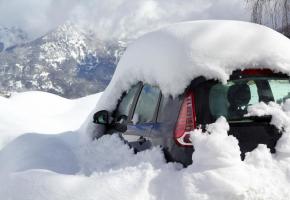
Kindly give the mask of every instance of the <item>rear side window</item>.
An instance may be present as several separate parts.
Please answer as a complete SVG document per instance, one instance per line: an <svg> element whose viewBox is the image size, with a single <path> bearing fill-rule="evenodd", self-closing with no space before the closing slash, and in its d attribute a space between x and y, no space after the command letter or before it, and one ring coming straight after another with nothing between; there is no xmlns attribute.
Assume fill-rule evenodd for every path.
<svg viewBox="0 0 290 200"><path fill-rule="evenodd" d="M137 92L138 92L139 84L138 84L134 86L123 96L123 97L120 102L117 109L116 110L116 118L120 117L120 116L124 115L128 117L129 115L130 110L132 106L134 98L135 97Z"/></svg>
<svg viewBox="0 0 290 200"><path fill-rule="evenodd" d="M154 117L158 102L159 101L160 91L157 87L153 87L147 84L146 83L143 87L138 100L134 113L132 121L135 124L145 123L152 122Z"/></svg>
<svg viewBox="0 0 290 200"><path fill-rule="evenodd" d="M209 88L209 98L208 96L209 104L209 110L214 119L218 118L220 116L225 116L229 120L241 120L246 117L243 115L247 114L247 106L255 104L259 102L263 102L267 103L273 101L280 104L284 102L288 98L290 98L290 83L288 79L283 79L267 77L253 77L237 80L229 81L227 84L223 85L219 83L213 84L211 88Z"/></svg>
<svg viewBox="0 0 290 200"><path fill-rule="evenodd" d="M230 81L225 85L219 84L213 85L209 92L209 105L210 111L214 118L218 118L220 116L224 116L229 119L234 119L241 118L247 113L247 109L248 105L257 104L259 100L258 88L255 82L251 80L243 81Z"/></svg>

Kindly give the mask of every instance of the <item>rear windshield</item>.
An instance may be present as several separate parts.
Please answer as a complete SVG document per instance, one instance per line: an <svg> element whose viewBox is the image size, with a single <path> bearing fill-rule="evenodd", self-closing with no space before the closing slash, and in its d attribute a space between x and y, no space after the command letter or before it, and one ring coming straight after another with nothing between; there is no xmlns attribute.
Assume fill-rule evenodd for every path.
<svg viewBox="0 0 290 200"><path fill-rule="evenodd" d="M208 122L216 119L221 116L226 117L229 121L240 120L244 118L244 116L247 112L247 107L254 104L262 101L266 103L271 101L275 102L279 104L283 103L287 98L290 98L290 83L289 79L251 77L237 80L230 81L224 85L219 83L215 83L207 84L203 86L202 91L197 92L197 107L209 107L202 109L198 108L201 117L206 118L211 118L211 120L207 119L203 119L203 121ZM209 111L208 115L204 114Z"/></svg>

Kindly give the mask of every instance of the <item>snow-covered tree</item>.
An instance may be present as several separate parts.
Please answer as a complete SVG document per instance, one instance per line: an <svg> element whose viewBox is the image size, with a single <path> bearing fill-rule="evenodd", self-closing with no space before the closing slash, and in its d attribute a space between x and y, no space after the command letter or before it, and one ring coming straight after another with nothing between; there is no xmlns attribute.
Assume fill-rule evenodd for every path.
<svg viewBox="0 0 290 200"><path fill-rule="evenodd" d="M287 36L290 37L290 0L246 0L251 10L251 17L253 22L261 24L266 25L277 30L281 32Z"/></svg>

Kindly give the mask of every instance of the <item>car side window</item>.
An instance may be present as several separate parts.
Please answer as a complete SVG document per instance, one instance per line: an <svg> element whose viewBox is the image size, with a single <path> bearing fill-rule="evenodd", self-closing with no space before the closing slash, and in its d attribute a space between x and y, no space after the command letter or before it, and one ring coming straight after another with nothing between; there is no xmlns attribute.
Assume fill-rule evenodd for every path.
<svg viewBox="0 0 290 200"><path fill-rule="evenodd" d="M144 84L137 103L136 106L132 120L133 124L137 124L144 123L152 122L157 106L159 99L160 94L160 90L156 87L153 87L147 84Z"/></svg>
<svg viewBox="0 0 290 200"><path fill-rule="evenodd" d="M177 97L167 96L162 95L162 97L159 104L159 108L157 120L158 123L168 123L172 124L172 122L176 122L175 121L178 116L180 105L182 102L182 97L181 95Z"/></svg>
<svg viewBox="0 0 290 200"><path fill-rule="evenodd" d="M255 81L246 79L247 80L234 81L230 81L225 85L221 84L217 84L212 86L209 92L209 104L210 112L215 119L220 116L224 116L229 120L239 119L243 117L247 112L247 106L255 104L259 102L258 88Z"/></svg>
<svg viewBox="0 0 290 200"><path fill-rule="evenodd" d="M135 85L127 92L123 95L123 97L120 102L115 112L116 119L117 119L121 116L124 115L128 117L129 115L130 110L132 106L134 99L135 96L139 89L140 84L136 84L138 85Z"/></svg>

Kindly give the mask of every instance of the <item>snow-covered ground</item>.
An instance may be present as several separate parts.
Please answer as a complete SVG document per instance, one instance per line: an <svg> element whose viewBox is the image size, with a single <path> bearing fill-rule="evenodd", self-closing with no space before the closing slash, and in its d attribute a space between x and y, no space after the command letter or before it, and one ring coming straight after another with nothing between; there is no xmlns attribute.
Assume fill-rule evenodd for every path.
<svg viewBox="0 0 290 200"><path fill-rule="evenodd" d="M1 126L0 140L3 146L0 152L0 199L19 200L80 200L89 199L144 200L209 199L290 199L290 157L286 147L283 152L272 156L263 144L247 155L244 163L240 159L240 153L237 140L232 136L227 136L228 124L224 118L219 119L207 128L211 135L197 131L193 132L192 138L197 152L193 156L193 164L185 169L176 163L166 163L159 148L155 148L136 154L123 143L117 135L105 136L96 141L90 142L85 144L81 142L82 135L76 130L86 116L95 105L100 95L98 94L75 100L67 100L51 94L36 92L19 93L10 99L1 98L0 104L1 114L0 122ZM285 147L289 133L287 124L290 122L289 103L284 106L260 104L250 109L250 115L274 114L273 123L284 130L285 136L281 145Z"/></svg>
<svg viewBox="0 0 290 200"><path fill-rule="evenodd" d="M41 92L26 92L22 93L15 93L8 99L0 96L0 148L4 147L2 146L16 137L25 133L58 134L64 132L77 130L83 123L92 109L96 106L100 93L82 98L73 100L66 99L49 93Z"/></svg>

